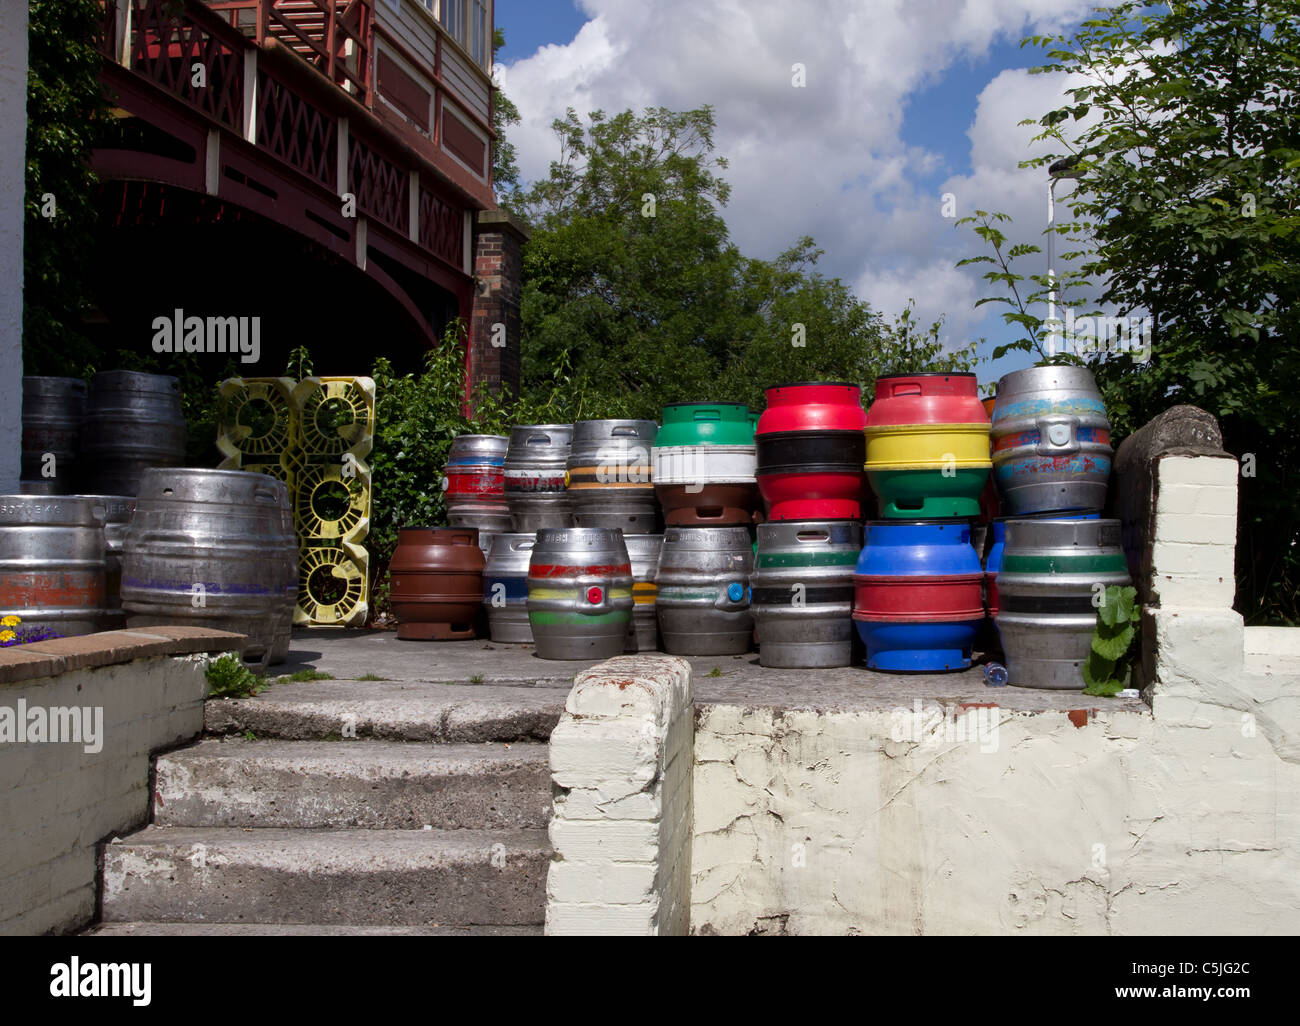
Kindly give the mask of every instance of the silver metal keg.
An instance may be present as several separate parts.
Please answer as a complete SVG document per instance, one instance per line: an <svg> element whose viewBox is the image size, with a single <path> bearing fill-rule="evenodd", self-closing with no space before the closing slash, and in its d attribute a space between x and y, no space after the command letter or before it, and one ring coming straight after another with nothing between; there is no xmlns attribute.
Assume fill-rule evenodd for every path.
<svg viewBox="0 0 1300 1026"><path fill-rule="evenodd" d="M62 636L78 636L99 631L105 600L105 543L103 526L90 499L78 496L5 495L0 496L0 616L17 615L23 628L45 628Z"/></svg>
<svg viewBox="0 0 1300 1026"><path fill-rule="evenodd" d="M527 607L538 656L550 659L606 659L623 653L633 608L633 579L628 552L621 533L618 529L594 528L546 528L538 531L529 566Z"/></svg>
<svg viewBox="0 0 1300 1026"><path fill-rule="evenodd" d="M789 668L816 668L850 666L855 632L852 616L854 593L853 574L862 545L862 525L852 521L772 521L757 526L757 552L752 579L752 608L759 644L759 661L762 666Z"/></svg>
<svg viewBox="0 0 1300 1026"><path fill-rule="evenodd" d="M512 523L504 492L504 463L509 443L507 436L487 435L462 435L454 439L444 469L443 487L445 491L448 525L477 528L481 532L497 533L511 531Z"/></svg>
<svg viewBox="0 0 1300 1026"><path fill-rule="evenodd" d="M1106 586L1131 584L1121 544L1121 525L1119 520L1072 520L1039 518L1007 521L1001 568L997 576L998 610L995 617L1011 684L1044 689L1083 689L1082 664L1087 659L1097 618L1096 597Z"/></svg>
<svg viewBox="0 0 1300 1026"><path fill-rule="evenodd" d="M1104 508L1112 458L1109 421L1093 373L1082 367L1044 365L1007 374L999 380L992 418L993 475L1006 515Z"/></svg>
<svg viewBox="0 0 1300 1026"><path fill-rule="evenodd" d="M128 626L187 625L234 631L248 636L243 658L265 663L282 663L288 651L298 580L298 553L286 484L266 475L243 471L190 468L144 469L134 514L125 538L121 593Z"/></svg>
<svg viewBox="0 0 1300 1026"><path fill-rule="evenodd" d="M753 568L753 549L748 530L743 527L669 527L664 533L664 544L655 581L658 588L656 605L663 650L676 655L710 655L739 654L750 650L754 625L750 607L750 578Z"/></svg>
<svg viewBox="0 0 1300 1026"><path fill-rule="evenodd" d="M25 376L22 380L21 492L25 494L69 494L78 491L78 458L81 423L84 417L88 390L86 382L80 378Z"/></svg>
<svg viewBox="0 0 1300 1026"><path fill-rule="evenodd" d="M570 451L573 432L573 424L516 425L512 430L504 465L504 490L514 532L525 532L573 526L571 502L565 487L566 466Z"/></svg>
<svg viewBox="0 0 1300 1026"><path fill-rule="evenodd" d="M567 463L567 485L575 523L579 526L619 528L625 535L654 533L658 526L658 507L651 478L651 450L658 431L658 423L646 420L606 419L579 422L575 425L571 451Z"/></svg>
<svg viewBox="0 0 1300 1026"><path fill-rule="evenodd" d="M81 497L91 499L96 517L103 525L105 538L105 600L100 629L109 630L123 629L126 625L125 615L121 605L120 588L122 569L121 559L126 535L134 510L135 496L90 495Z"/></svg>
<svg viewBox="0 0 1300 1026"><path fill-rule="evenodd" d="M483 602L487 612L491 640L500 643L533 643L527 605L529 565L537 534L533 533L502 533L494 535L483 574Z"/></svg>
<svg viewBox="0 0 1300 1026"><path fill-rule="evenodd" d="M154 467L177 467L184 462L186 433L178 379L170 376L115 370L97 373L92 380L81 435L82 480L84 493L93 494L138 495L143 471Z"/></svg>
<svg viewBox="0 0 1300 1026"><path fill-rule="evenodd" d="M632 534L623 536L628 551L634 580L633 593L634 603L632 620L629 631L625 651L631 653L659 650L659 639L656 606L657 586L654 582L663 546L664 538L662 534Z"/></svg>

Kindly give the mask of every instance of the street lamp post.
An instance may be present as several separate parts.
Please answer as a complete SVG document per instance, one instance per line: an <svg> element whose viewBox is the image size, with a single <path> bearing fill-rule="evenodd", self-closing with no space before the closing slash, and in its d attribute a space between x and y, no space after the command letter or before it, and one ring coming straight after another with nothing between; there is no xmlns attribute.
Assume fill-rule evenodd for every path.
<svg viewBox="0 0 1300 1026"><path fill-rule="evenodd" d="M1057 337L1056 300L1056 282L1054 268L1054 242L1055 202L1054 191L1057 181L1063 178L1079 178L1079 172L1075 169L1079 159L1078 155L1061 159L1049 165L1047 254L1049 289L1048 336L1048 355L1053 358L1056 354Z"/></svg>

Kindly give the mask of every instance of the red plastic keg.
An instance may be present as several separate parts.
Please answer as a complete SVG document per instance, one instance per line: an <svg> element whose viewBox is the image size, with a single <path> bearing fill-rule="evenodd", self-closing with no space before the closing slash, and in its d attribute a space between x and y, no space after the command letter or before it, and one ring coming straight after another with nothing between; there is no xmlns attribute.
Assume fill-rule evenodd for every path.
<svg viewBox="0 0 1300 1026"><path fill-rule="evenodd" d="M766 390L768 406L760 418L755 437L758 453L756 476L770 520L860 519L861 512L866 415L861 406L860 387L841 382L779 384Z"/></svg>

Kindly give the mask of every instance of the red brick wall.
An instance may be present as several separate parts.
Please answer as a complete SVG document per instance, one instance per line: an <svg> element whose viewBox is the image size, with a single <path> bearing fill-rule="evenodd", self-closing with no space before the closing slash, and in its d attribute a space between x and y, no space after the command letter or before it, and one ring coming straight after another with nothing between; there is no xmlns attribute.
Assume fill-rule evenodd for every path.
<svg viewBox="0 0 1300 1026"><path fill-rule="evenodd" d="M472 311L470 336L471 356L471 388L485 387L498 394L503 387L512 393L518 393L520 381L520 355L521 333L520 308L523 234L515 225L499 220L478 225L475 242L475 292ZM494 337L505 344L493 346Z"/></svg>

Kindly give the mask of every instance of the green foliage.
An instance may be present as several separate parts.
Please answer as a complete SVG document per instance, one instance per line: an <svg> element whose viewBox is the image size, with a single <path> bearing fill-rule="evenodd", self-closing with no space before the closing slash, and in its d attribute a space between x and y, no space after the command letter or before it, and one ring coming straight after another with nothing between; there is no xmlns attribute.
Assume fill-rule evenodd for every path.
<svg viewBox="0 0 1300 1026"><path fill-rule="evenodd" d="M1250 460L1255 475L1240 479L1237 605L1249 622L1300 623L1300 438L1291 428L1300 363L1300 136L1295 100L1300 93L1300 4L1293 0L1259 0L1247 4L1197 0L1167 6L1128 1L1099 9L1072 34L1027 38L1022 44L1048 48L1050 63L1033 71L1071 75L1068 103L1041 116L1038 137L1061 147L1020 166L1043 167L1069 158L1078 185L1065 201L1073 220L1055 229L1077 249L1061 255L1060 293L1096 281L1101 303L1118 316L1151 315L1149 360L1112 352L1091 357L1116 442L1175 404L1190 403L1218 417L1227 450ZM971 224L993 252L961 262L993 265L984 277L1008 293L980 301L1006 303L1006 322L1019 325L1023 337L995 351L995 357L1012 348L1044 354L1045 325L1028 310L1046 299L1046 276L1022 276L1012 268L1015 258L1038 253L1032 245L1004 249L1006 238L996 226L1006 215L978 213L960 223ZM1022 297L1026 280L1039 290Z"/></svg>
<svg viewBox="0 0 1300 1026"><path fill-rule="evenodd" d="M1132 587L1110 586L1102 593L1089 655L1083 666L1083 675L1086 685L1084 693L1089 695L1111 697L1130 685L1133 665L1137 657L1136 644L1142 611L1137 599L1137 590Z"/></svg>
<svg viewBox="0 0 1300 1026"><path fill-rule="evenodd" d="M292 682L305 682L335 679L332 674L311 668L304 668L287 675L281 675L278 680L286 680Z"/></svg>
<svg viewBox="0 0 1300 1026"><path fill-rule="evenodd" d="M369 459L372 472L372 514L367 546L371 556L372 604L381 611L387 604L387 564L396 545L398 530L403 527L445 524L445 502L440 483L451 443L460 433L507 434L514 424L571 422L575 420L629 415L626 396L598 397L585 377L574 373L563 356L530 391L521 397L482 391L473 397L473 414L467 414L464 380L464 325L458 321L449 326L439 347L427 353L421 374L396 375L386 357L377 359L372 374L376 384L376 419L374 445Z"/></svg>
<svg viewBox="0 0 1300 1026"><path fill-rule="evenodd" d="M94 351L79 329L87 304L89 270L86 260L96 231L95 178L86 160L106 111L98 80L101 59L96 42L102 10L97 0L30 0L28 7L29 29L24 246L23 326L26 373L58 373L45 367L45 361L86 362Z"/></svg>
<svg viewBox="0 0 1300 1026"><path fill-rule="evenodd" d="M238 654L228 652L209 662L205 674L208 685L208 698L240 698L258 694L268 686L265 678L253 673L247 668Z"/></svg>
<svg viewBox="0 0 1300 1026"><path fill-rule="evenodd" d="M1016 261L1042 253L1040 247L1026 243L1008 246L1007 236L997 225L1012 222L1006 213L977 210L972 215L956 220L955 227L972 226L972 230L991 252L968 257L957 262L956 267L987 264L992 266L980 276L1005 294L996 294L981 298L973 305L977 308L991 303L1004 304L1010 308L1002 312L1004 323L1015 326L1020 335L1012 341L995 347L992 355L995 360L1014 350L1037 354L1039 365L1082 362L1062 345L1064 338L1061 324L1055 324L1057 352L1051 352L1052 325L1032 311L1048 303L1051 293L1055 291L1059 319L1072 291L1086 288L1090 283L1082 271L1069 262L1080 255L1076 249L1062 253L1053 277L1043 273L1021 274L1015 268ZM1056 224L1049 231L1076 242L1069 233L1078 229L1075 224Z"/></svg>
<svg viewBox="0 0 1300 1026"><path fill-rule="evenodd" d="M525 381L532 381L566 358L599 396L626 396L629 415L656 419L664 403L697 399L740 401L763 407L763 388L786 380L833 379L868 385L883 371L903 369L955 369L970 366L968 350L946 355L938 342L938 327L918 334L909 311L891 326L838 279L828 278L814 270L821 251L805 236L771 262L747 258L731 243L721 212L730 192L721 175L727 160L713 154L714 113L707 107L681 112L658 108L612 115L596 110L584 125L572 109L553 123L562 152L547 176L520 197L520 208L534 229L524 253L523 321Z"/></svg>
<svg viewBox="0 0 1300 1026"><path fill-rule="evenodd" d="M505 209L513 209L517 204L520 187L520 174L515 146L506 138L506 128L519 124L521 120L517 107L501 89L495 89L492 117L493 127L498 136L493 146L493 187L498 204ZM506 44L503 28L494 28L493 55Z"/></svg>
<svg viewBox="0 0 1300 1026"><path fill-rule="evenodd" d="M1300 622L1300 441L1293 430L1295 382L1300 378L1300 130L1295 109L1300 87L1300 5L1293 0L1259 0L1245 5L1196 0L1166 8L1128 2L1097 11L1072 37L1052 39L1051 64L1040 70L1081 76L1069 103L1041 118L1042 136L1079 158L1080 186L1070 204L1076 218L1089 227L1094 254L1086 269L1107 284L1101 299L1123 312L1146 309L1153 318L1152 359L1144 367L1117 360L1101 361L1096 370L1117 434L1125 435L1171 405L1189 402L1218 416L1229 452L1254 454L1258 476L1241 478L1237 606L1251 622Z"/></svg>

